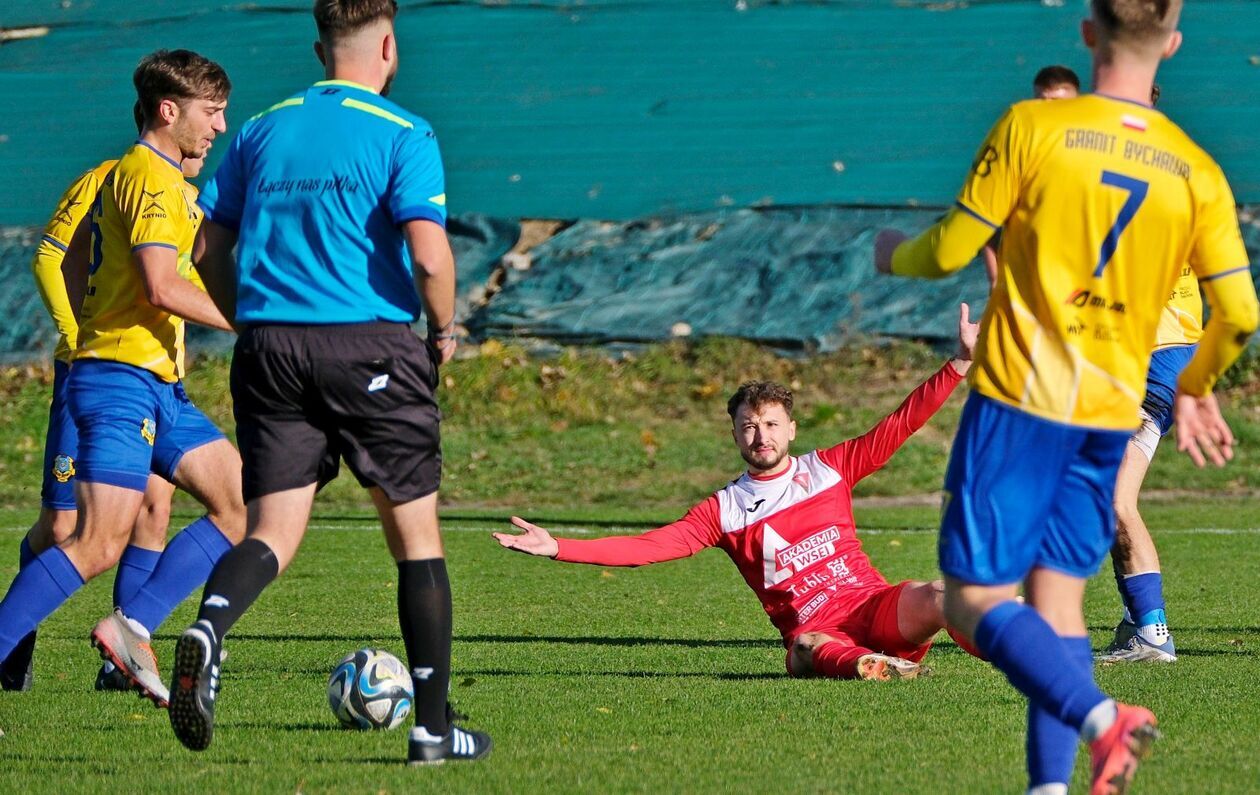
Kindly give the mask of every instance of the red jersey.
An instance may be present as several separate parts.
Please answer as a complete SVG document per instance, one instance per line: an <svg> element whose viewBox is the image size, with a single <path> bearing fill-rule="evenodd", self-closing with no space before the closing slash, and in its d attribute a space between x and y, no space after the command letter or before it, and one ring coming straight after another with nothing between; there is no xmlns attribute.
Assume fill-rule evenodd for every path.
<svg viewBox="0 0 1260 795"><path fill-rule="evenodd" d="M825 618L839 620L888 583L863 552L856 531L852 508L852 486L884 465L896 450L939 409L962 378L949 363L911 393L902 404L867 433L833 447L790 458L788 469L775 476L761 477L746 473L696 506L677 522L636 536L616 536L590 540L559 539L556 560L610 566L636 566L687 557L707 547L720 546L731 558L787 642L807 625Z"/></svg>

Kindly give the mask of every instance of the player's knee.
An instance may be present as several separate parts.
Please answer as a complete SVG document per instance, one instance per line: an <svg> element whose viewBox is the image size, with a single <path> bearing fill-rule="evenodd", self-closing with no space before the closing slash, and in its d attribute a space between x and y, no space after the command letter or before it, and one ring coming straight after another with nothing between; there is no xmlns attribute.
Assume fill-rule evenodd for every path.
<svg viewBox="0 0 1260 795"><path fill-rule="evenodd" d="M27 542L32 552L37 555L53 546L58 545L68 540L74 533L78 511L73 510L63 511L45 507L41 511L37 520L28 531Z"/></svg>
<svg viewBox="0 0 1260 795"><path fill-rule="evenodd" d="M86 542L81 535L75 547L74 564L85 581L93 578L115 566L120 559L127 542L127 538L96 538Z"/></svg>
<svg viewBox="0 0 1260 795"><path fill-rule="evenodd" d="M1131 500L1117 498L1113 506L1116 518L1118 536L1124 536L1129 529L1141 526L1143 521L1136 502Z"/></svg>
<svg viewBox="0 0 1260 795"><path fill-rule="evenodd" d="M211 519L226 537L230 539L233 544L238 544L245 538L247 516L246 507L242 504L225 507L222 511L210 514Z"/></svg>
<svg viewBox="0 0 1260 795"><path fill-rule="evenodd" d="M170 511L169 502L164 501L159 503L145 503L137 517L132 536L133 542L148 548L159 548L164 545L169 527L170 519Z"/></svg>
<svg viewBox="0 0 1260 795"><path fill-rule="evenodd" d="M247 510L243 500L239 485L234 489L225 489L206 505L207 515L227 538L228 537L235 545L244 539L247 521Z"/></svg>
<svg viewBox="0 0 1260 795"><path fill-rule="evenodd" d="M789 674L794 677L806 677L813 674L813 655L816 648L826 642L827 637L820 633L805 633L795 638L792 644L789 655L788 668Z"/></svg>
<svg viewBox="0 0 1260 795"><path fill-rule="evenodd" d="M915 589L916 597L916 606L919 613L940 626L945 626L945 588L943 580L936 580L931 582L918 584Z"/></svg>
<svg viewBox="0 0 1260 795"><path fill-rule="evenodd" d="M943 614L946 624L963 632L964 635L971 636L974 632L975 627L986 610L984 605L977 604L974 599L970 599L958 589L945 589L942 600Z"/></svg>
<svg viewBox="0 0 1260 795"><path fill-rule="evenodd" d="M49 510L47 516L47 532L48 546L56 545L62 543L72 536L75 530L77 518L77 510Z"/></svg>

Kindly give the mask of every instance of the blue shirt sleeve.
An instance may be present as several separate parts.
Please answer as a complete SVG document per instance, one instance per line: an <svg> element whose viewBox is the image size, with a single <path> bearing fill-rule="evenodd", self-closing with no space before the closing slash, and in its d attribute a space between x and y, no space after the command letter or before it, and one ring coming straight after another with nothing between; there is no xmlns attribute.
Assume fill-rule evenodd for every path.
<svg viewBox="0 0 1260 795"><path fill-rule="evenodd" d="M395 152L389 207L395 223L400 225L408 221L420 219L431 221L445 227L447 214L443 166L436 138L431 129L418 125L406 134Z"/></svg>
<svg viewBox="0 0 1260 795"><path fill-rule="evenodd" d="M248 175L245 171L242 153L243 130L233 138L222 161L198 197L198 203L204 212L206 219L233 230L238 230L243 216Z"/></svg>

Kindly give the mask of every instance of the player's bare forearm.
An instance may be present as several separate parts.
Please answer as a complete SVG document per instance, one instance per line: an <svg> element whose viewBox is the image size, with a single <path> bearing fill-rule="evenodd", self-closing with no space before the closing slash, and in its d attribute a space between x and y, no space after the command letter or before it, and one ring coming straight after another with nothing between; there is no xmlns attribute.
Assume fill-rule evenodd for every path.
<svg viewBox="0 0 1260 795"><path fill-rule="evenodd" d="M238 235L234 230L206 220L199 231L193 249L193 262L206 287L206 291L223 317L227 319L235 319L237 279L236 263L232 254Z"/></svg>
<svg viewBox="0 0 1260 795"><path fill-rule="evenodd" d="M958 336L958 346L955 356L950 363L959 375L964 376L968 373L974 356L974 350L978 340L979 330L979 324L970 321L970 306L965 302L960 304Z"/></svg>
<svg viewBox="0 0 1260 795"><path fill-rule="evenodd" d="M179 275L177 268L177 255L174 249L163 246L148 246L135 251L133 257L139 269L147 298L153 306L190 322L226 331L234 330L209 295Z"/></svg>

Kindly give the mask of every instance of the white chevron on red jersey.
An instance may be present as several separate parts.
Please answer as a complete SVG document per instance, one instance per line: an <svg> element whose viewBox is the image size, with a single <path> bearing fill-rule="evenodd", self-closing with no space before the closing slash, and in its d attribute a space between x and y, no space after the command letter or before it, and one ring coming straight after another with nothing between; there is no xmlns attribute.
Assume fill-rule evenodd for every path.
<svg viewBox="0 0 1260 795"><path fill-rule="evenodd" d="M734 562L786 642L817 620L837 621L887 583L862 550L853 519L851 489L856 482L882 467L894 452L938 410L962 378L948 363L906 398L900 407L863 435L830 448L791 458L787 469L775 477L758 477L746 473L696 506L678 521L636 536L615 536L593 540L559 539L556 560L616 566L636 566L686 557L711 546L721 547Z"/></svg>
<svg viewBox="0 0 1260 795"><path fill-rule="evenodd" d="M717 494L722 538L715 544L725 550L740 570L749 586L757 593L771 621L786 635L815 618L850 610L887 583L861 549L852 515L851 486L840 473L839 447L792 458L789 468L774 478L759 478L746 473Z"/></svg>

